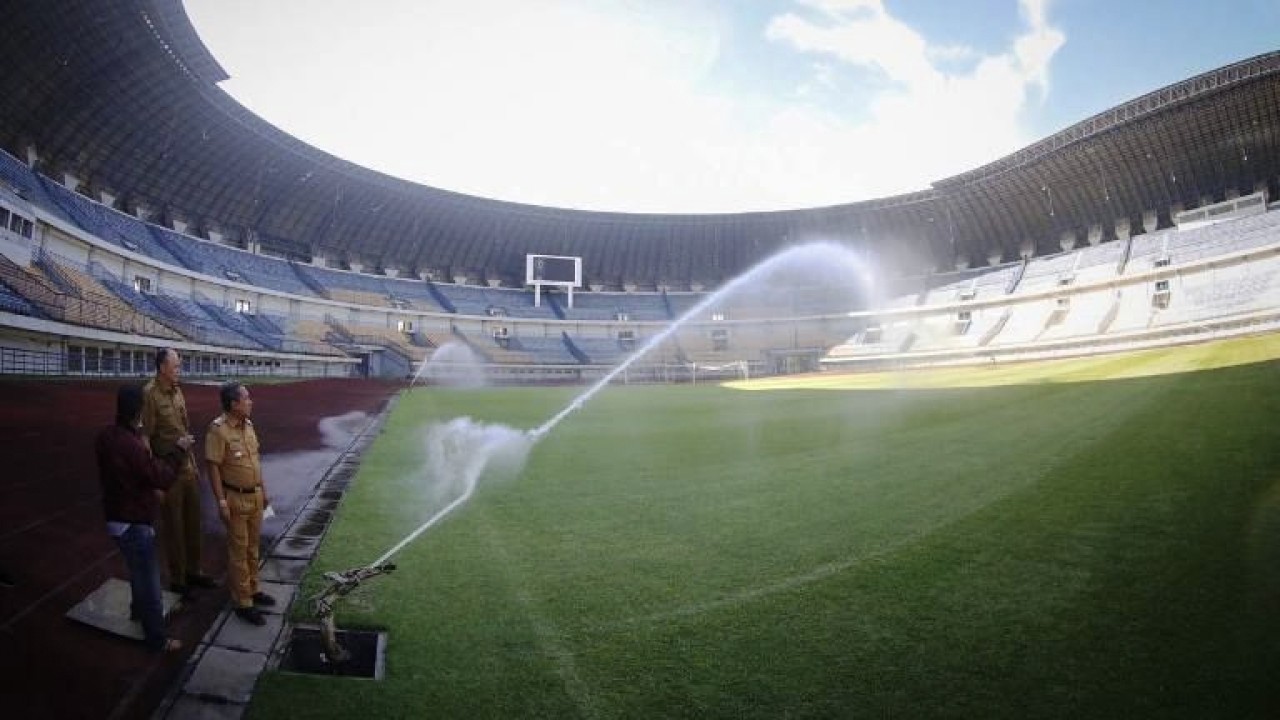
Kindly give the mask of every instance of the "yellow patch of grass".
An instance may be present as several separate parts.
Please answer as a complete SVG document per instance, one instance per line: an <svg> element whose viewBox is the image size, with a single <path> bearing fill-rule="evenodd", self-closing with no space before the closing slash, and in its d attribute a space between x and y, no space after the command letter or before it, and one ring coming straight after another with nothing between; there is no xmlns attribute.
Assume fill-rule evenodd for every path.
<svg viewBox="0 0 1280 720"><path fill-rule="evenodd" d="M874 372L833 372L729 382L724 386L741 390L933 388L984 387L1023 384L1080 382L1140 377L1198 371L1280 359L1280 332L1194 344L1090 357Z"/></svg>

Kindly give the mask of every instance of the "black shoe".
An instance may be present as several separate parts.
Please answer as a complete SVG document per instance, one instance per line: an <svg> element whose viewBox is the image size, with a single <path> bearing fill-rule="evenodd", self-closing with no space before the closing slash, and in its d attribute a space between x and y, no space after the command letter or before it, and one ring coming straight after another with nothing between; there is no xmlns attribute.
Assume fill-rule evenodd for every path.
<svg viewBox="0 0 1280 720"><path fill-rule="evenodd" d="M202 574L196 574L194 575L188 575L186 579L188 585L195 588L208 589L215 589L219 587L218 582L209 576Z"/></svg>
<svg viewBox="0 0 1280 720"><path fill-rule="evenodd" d="M259 609L250 605L249 607L237 607L234 611L237 616L243 620L255 626L261 626L265 625L266 621L265 617Z"/></svg>
<svg viewBox="0 0 1280 720"><path fill-rule="evenodd" d="M252 601L255 606L272 607L276 605L276 600L271 596L263 592L257 592L252 595Z"/></svg>
<svg viewBox="0 0 1280 720"><path fill-rule="evenodd" d="M176 583L174 583L169 586L170 591L180 596L183 601L190 601L194 599L194 595L192 590L188 586Z"/></svg>

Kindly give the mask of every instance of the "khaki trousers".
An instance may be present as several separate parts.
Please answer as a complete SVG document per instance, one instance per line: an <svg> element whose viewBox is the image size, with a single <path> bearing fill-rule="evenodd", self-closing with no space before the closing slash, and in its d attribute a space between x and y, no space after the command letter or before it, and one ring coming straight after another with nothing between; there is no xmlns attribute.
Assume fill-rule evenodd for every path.
<svg viewBox="0 0 1280 720"><path fill-rule="evenodd" d="M166 493L161 506L161 516L156 529L159 543L162 548L170 584L186 585L188 577L199 574L201 566L202 536L198 474L189 460L179 473L178 478Z"/></svg>
<svg viewBox="0 0 1280 720"><path fill-rule="evenodd" d="M228 587L233 605L237 607L249 607L253 605L252 596L259 590L258 581L260 532L264 507L262 502L263 496L260 488L252 493L242 493L226 488L224 495L228 503L229 519L227 530L228 568Z"/></svg>

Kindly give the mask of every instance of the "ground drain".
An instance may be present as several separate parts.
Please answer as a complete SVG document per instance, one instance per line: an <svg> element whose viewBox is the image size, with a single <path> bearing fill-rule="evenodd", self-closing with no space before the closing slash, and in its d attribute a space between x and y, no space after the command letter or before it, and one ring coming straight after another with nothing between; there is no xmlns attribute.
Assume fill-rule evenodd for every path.
<svg viewBox="0 0 1280 720"><path fill-rule="evenodd" d="M312 524L327 524L333 515L329 511L316 509L308 511L302 522Z"/></svg>
<svg viewBox="0 0 1280 720"><path fill-rule="evenodd" d="M386 632L336 630L337 641L350 654L350 658L343 664L331 664L324 658L320 630L314 627L295 627L292 632L288 648L278 668L282 671L307 674L371 678L378 680L383 679Z"/></svg>
<svg viewBox="0 0 1280 720"><path fill-rule="evenodd" d="M318 523L306 523L299 526L293 530L293 534L306 537L317 537L323 533L326 525Z"/></svg>

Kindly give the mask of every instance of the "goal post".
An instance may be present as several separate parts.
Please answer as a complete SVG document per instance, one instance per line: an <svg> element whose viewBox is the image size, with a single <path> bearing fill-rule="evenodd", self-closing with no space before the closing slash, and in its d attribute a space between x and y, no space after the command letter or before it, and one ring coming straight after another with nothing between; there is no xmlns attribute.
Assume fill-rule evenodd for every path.
<svg viewBox="0 0 1280 720"><path fill-rule="evenodd" d="M718 364L711 364L692 362L687 365L690 372L692 384L697 384L700 372L704 380L711 379L722 379L735 376L740 380L750 380L749 364L745 359Z"/></svg>

